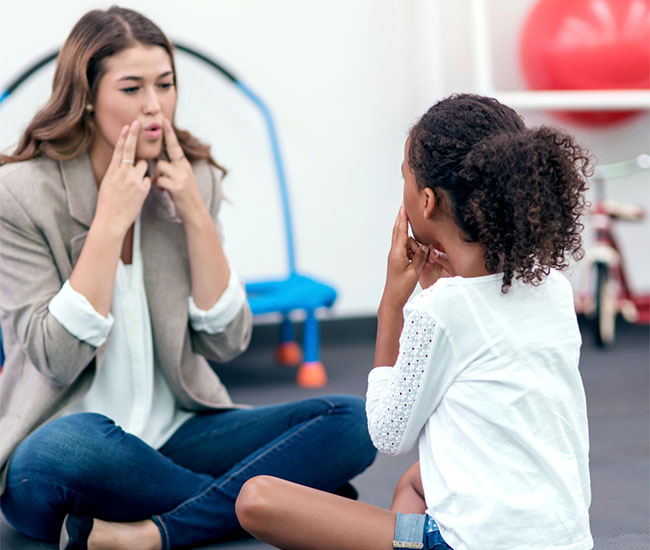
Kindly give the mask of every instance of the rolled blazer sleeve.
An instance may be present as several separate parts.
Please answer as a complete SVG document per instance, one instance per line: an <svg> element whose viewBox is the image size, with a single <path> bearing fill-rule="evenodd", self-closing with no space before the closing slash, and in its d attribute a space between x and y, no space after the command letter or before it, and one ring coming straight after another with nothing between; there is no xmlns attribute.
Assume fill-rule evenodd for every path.
<svg viewBox="0 0 650 550"><path fill-rule="evenodd" d="M245 351L249 344L252 332L252 314L247 300L243 299L237 312L221 331L214 333L210 333L205 330L196 330L194 323L190 323L192 349L210 360L221 362L227 362ZM211 188L210 199L207 205L221 241L223 244L223 237L219 220L219 210L222 198L221 183L221 173L217 168L210 166L208 168ZM242 291L245 295L243 284L238 282Z"/></svg>
<svg viewBox="0 0 650 550"><path fill-rule="evenodd" d="M9 321L9 325L28 358L39 372L56 384L64 386L70 384L93 359L97 348L73 336L48 310L49 303L60 290L63 284L46 237L7 188L0 186L0 310Z"/></svg>
<svg viewBox="0 0 650 550"><path fill-rule="evenodd" d="M74 290L68 280L50 302L48 308L51 314L75 337L97 347L104 344L114 323L114 319L111 313L106 317L98 313L84 295Z"/></svg>
<svg viewBox="0 0 650 550"><path fill-rule="evenodd" d="M189 313L190 322L194 330L207 332L213 334L222 332L227 325L232 321L240 310L246 298L245 292L239 278L233 269L231 268L230 278L226 288L221 296L210 310L202 310L196 304L192 296L190 296L188 309Z"/></svg>

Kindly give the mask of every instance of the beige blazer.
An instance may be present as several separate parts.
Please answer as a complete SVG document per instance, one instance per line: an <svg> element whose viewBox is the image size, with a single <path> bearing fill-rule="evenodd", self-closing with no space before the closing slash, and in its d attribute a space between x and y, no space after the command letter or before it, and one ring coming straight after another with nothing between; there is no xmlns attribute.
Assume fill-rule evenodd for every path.
<svg viewBox="0 0 650 550"><path fill-rule="evenodd" d="M48 311L48 304L71 274L82 248L95 212L98 190L88 155L84 154L69 161L58 162L45 157L0 166L0 321L6 358L0 380L0 494L4 489L8 461L18 444L37 428L59 414L66 406L82 398L91 386L96 370L101 367L106 345L96 348L72 336ZM150 310L155 362L162 370L178 404L189 411L234 407L227 391L206 360L228 361L246 349L251 336L251 313L247 303L223 332L215 335L194 331L188 323L188 301L191 279L184 227L169 209L158 190L153 188L143 207L141 237L144 282ZM219 172L205 161L192 165L200 191L216 224L221 195Z"/></svg>

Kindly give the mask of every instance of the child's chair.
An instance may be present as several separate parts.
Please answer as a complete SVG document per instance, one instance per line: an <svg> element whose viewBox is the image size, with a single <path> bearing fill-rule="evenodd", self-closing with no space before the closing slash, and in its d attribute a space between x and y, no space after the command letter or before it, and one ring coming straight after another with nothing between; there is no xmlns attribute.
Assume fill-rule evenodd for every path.
<svg viewBox="0 0 650 550"><path fill-rule="evenodd" d="M316 309L324 307L332 307L337 295L336 290L330 285L297 272L296 267L290 206L284 168L275 127L270 111L260 98L229 71L211 58L188 47L180 44L175 44L176 49L198 58L227 78L257 106L263 115L272 149L278 185L282 203L288 262L288 275L284 279L252 281L246 284L250 306L253 314L280 313L282 317L280 328L280 343L276 353L276 360L281 364L294 366L298 364L297 382L300 386L316 388L324 386L327 382L327 374L319 355L319 331ZM48 55L30 67L10 83L0 97L0 105L21 84L36 71L57 57L58 51ZM301 311L305 313L302 354L296 341L294 327L289 316L293 311ZM3 357L0 350L0 365Z"/></svg>

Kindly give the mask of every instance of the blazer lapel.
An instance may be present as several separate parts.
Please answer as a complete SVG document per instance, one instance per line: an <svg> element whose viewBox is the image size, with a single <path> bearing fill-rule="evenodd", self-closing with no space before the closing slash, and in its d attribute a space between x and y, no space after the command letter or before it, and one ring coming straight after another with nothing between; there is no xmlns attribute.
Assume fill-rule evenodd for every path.
<svg viewBox="0 0 650 550"><path fill-rule="evenodd" d="M94 217L98 195L98 186L92 168L89 156L86 152L70 160L60 162L61 173L67 196L69 212L73 218L89 228Z"/></svg>
<svg viewBox="0 0 650 550"><path fill-rule="evenodd" d="M180 364L184 341L187 333L188 313L188 300L190 293L190 273L184 226L167 219L162 218L151 195L144 203L141 215L141 250L143 266L143 276L149 308L157 360L167 375L170 383L177 385L179 373L173 366ZM151 193L159 193L154 188Z"/></svg>
<svg viewBox="0 0 650 550"><path fill-rule="evenodd" d="M68 208L71 217L84 226L86 230L75 235L70 241L71 257L71 265L75 265L82 249L90 226L94 217L98 195L98 188L88 153L84 153L74 158L59 163L61 175L67 198Z"/></svg>

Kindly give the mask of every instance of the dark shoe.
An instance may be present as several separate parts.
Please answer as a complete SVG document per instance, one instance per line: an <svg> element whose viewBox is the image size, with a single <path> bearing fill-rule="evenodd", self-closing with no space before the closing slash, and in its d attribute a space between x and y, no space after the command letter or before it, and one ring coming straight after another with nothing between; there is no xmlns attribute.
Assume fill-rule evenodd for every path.
<svg viewBox="0 0 650 550"><path fill-rule="evenodd" d="M358 500L358 492L353 485L347 482L346 483L333 492L333 494L337 495L354 500Z"/></svg>
<svg viewBox="0 0 650 550"><path fill-rule="evenodd" d="M60 537L59 550L87 550L87 542L91 531L93 527L93 517L70 513L65 516L63 523Z"/></svg>

